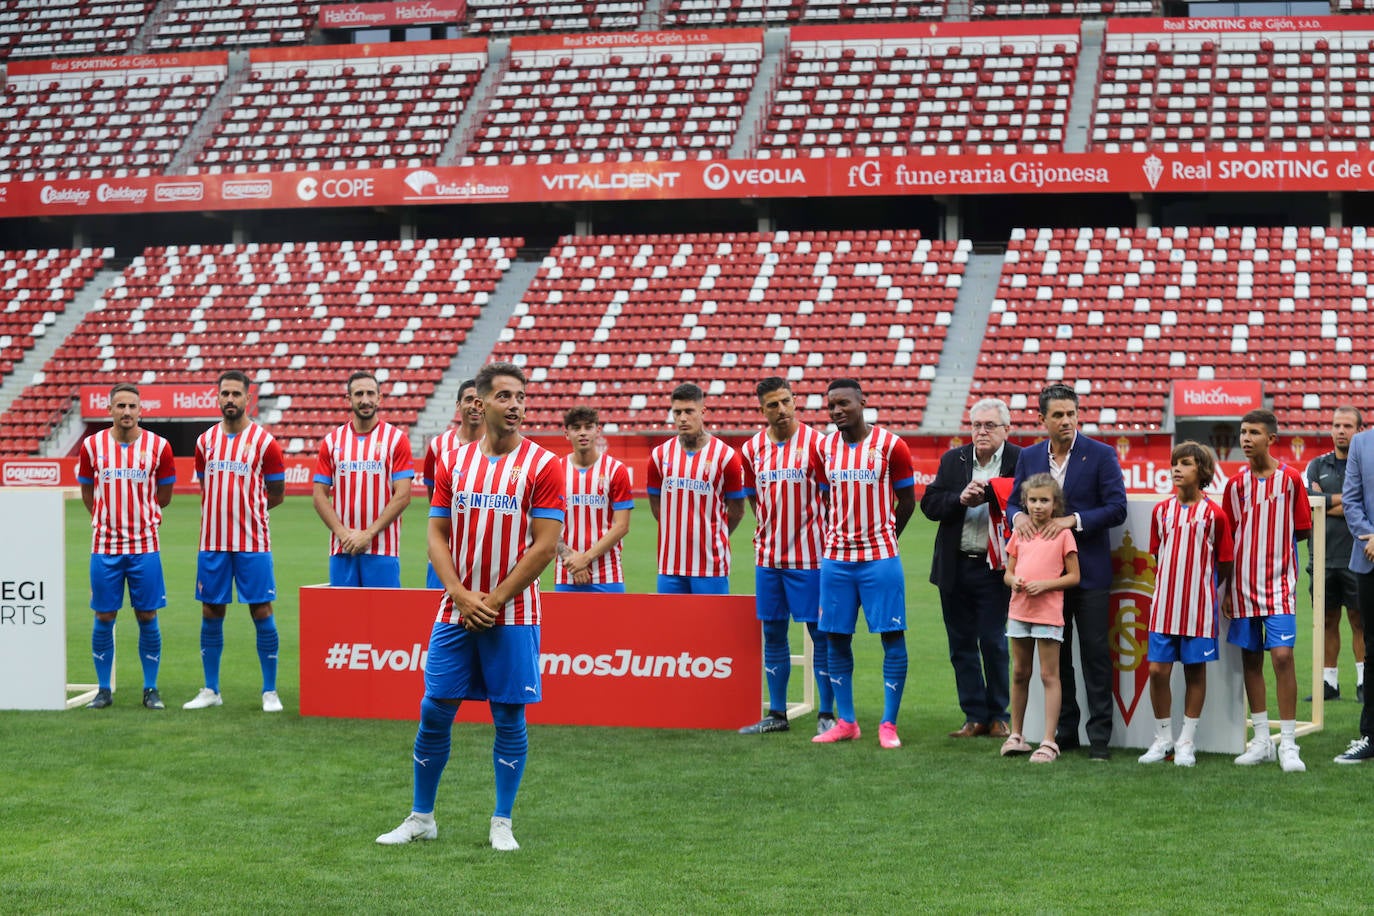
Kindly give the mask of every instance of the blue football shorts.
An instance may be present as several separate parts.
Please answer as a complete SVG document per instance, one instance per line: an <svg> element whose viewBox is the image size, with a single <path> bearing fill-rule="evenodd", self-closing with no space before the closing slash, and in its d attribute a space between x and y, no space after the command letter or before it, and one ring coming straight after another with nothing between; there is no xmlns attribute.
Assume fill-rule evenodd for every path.
<svg viewBox="0 0 1374 916"><path fill-rule="evenodd" d="M821 611L818 629L825 632L852 635L856 629L858 610L862 606L869 633L897 632L906 630L905 592L904 579L900 557L891 557L886 559L865 561L846 561L822 559L820 573L820 597Z"/></svg>
<svg viewBox="0 0 1374 916"><path fill-rule="evenodd" d="M115 613L122 607L126 582L131 605L135 611L154 611L167 606L165 582L159 552L139 554L91 554L89 570L91 598L90 605L92 610L101 613Z"/></svg>
<svg viewBox="0 0 1374 916"><path fill-rule="evenodd" d="M401 567L399 557L373 554L332 554L329 559L329 586L338 587L400 588Z"/></svg>
<svg viewBox="0 0 1374 916"><path fill-rule="evenodd" d="M488 701L510 704L536 703L542 699L540 671L540 628L536 626L497 625L483 631L471 632L461 625L437 621L433 625L425 669L425 694L431 698Z"/></svg>
<svg viewBox="0 0 1374 916"><path fill-rule="evenodd" d="M197 566L196 600L206 604L222 605L231 603L236 589L239 602L250 604L265 604L277 599L271 552L200 551Z"/></svg>
<svg viewBox="0 0 1374 916"><path fill-rule="evenodd" d="M784 621L790 618L798 622L808 623L818 621L820 616L820 569L787 569L756 566L756 585L755 590L757 618L761 621Z"/></svg>

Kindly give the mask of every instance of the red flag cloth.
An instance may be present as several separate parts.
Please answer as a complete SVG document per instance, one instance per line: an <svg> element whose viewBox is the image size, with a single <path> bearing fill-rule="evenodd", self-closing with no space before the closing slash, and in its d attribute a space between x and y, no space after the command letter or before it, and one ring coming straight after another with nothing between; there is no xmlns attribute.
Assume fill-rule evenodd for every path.
<svg viewBox="0 0 1374 916"><path fill-rule="evenodd" d="M988 563L991 569L995 570L1004 568L1006 563L1006 547L1009 536L1003 511L1013 491L1014 479L1009 477L996 477L989 481L993 497L988 500L989 514L989 526Z"/></svg>

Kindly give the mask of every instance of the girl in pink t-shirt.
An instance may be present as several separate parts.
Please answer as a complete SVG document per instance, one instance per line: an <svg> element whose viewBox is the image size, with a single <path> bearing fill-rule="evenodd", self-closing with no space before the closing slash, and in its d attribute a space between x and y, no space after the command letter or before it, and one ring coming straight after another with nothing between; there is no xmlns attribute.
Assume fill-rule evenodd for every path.
<svg viewBox="0 0 1374 916"><path fill-rule="evenodd" d="M1080 578L1076 545L1071 528L1072 516L1067 516L1062 489L1050 474L1040 473L1027 478L1021 486L1022 502L1034 528L1033 536L1023 539L1015 533L1008 544L1005 582L1012 590L1006 636L1012 641L1013 676L1011 691L1011 733L999 751L1004 756L1029 752L1031 748L1022 735L1034 651L1038 653L1045 703L1045 738L1029 759L1034 763L1051 763L1060 755L1058 745L1052 740L1061 705L1059 658L1063 634L1063 590L1077 585Z"/></svg>

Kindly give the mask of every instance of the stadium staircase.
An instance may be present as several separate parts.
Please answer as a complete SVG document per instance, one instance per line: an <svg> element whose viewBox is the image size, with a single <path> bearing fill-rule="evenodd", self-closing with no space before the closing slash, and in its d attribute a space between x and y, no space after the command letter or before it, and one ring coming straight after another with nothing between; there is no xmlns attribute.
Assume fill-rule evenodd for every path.
<svg viewBox="0 0 1374 916"><path fill-rule="evenodd" d="M248 51L230 51L226 75L211 103L207 107L166 169L167 175L186 175L210 139L250 73Z"/></svg>
<svg viewBox="0 0 1374 916"><path fill-rule="evenodd" d="M498 340L502 329L506 326L539 270L541 261L523 257L513 259L495 288L488 303L483 309L464 339L448 368L411 429L412 447L416 455L421 455L430 438L447 428L454 417L456 401L461 381L474 376L490 355Z"/></svg>
<svg viewBox="0 0 1374 916"><path fill-rule="evenodd" d="M438 166L456 166L466 150L473 145L482 126L496 88L500 85L509 66L510 56L510 40L506 38L490 38L487 45L488 62L448 140L435 161Z"/></svg>
<svg viewBox="0 0 1374 916"><path fill-rule="evenodd" d="M1004 259L1002 254L972 254L965 268L962 285L956 299L951 323L931 387L920 431L933 434L956 433L961 430L964 409L969 400L970 389L993 299L998 288Z"/></svg>
<svg viewBox="0 0 1374 916"><path fill-rule="evenodd" d="M132 54L139 54L146 53L150 44L170 15L175 5L175 0L158 0L157 4L147 17L130 43L127 53Z"/></svg>
<svg viewBox="0 0 1374 916"><path fill-rule="evenodd" d="M754 152L771 108L775 91L784 76L790 43L788 30L770 29L765 32L763 45L764 55L760 63L759 71L740 120L740 124L728 156L734 159L749 157Z"/></svg>
<svg viewBox="0 0 1374 916"><path fill-rule="evenodd" d="M0 415L9 410L15 400L41 373L43 366L85 316L93 310L97 301L122 273L123 263L116 267L107 266L97 272L70 301L52 324L46 326L44 334L34 337L34 345L0 385Z"/></svg>
<svg viewBox="0 0 1374 916"><path fill-rule="evenodd" d="M1093 119L1105 28L1105 22L1098 20L1085 20L1081 26L1078 66L1074 88L1071 98L1065 132L1064 151L1068 153L1086 153Z"/></svg>
<svg viewBox="0 0 1374 916"><path fill-rule="evenodd" d="M647 0L644 10L641 16L639 28L640 31L651 31L661 29L664 23L664 12L669 0Z"/></svg>

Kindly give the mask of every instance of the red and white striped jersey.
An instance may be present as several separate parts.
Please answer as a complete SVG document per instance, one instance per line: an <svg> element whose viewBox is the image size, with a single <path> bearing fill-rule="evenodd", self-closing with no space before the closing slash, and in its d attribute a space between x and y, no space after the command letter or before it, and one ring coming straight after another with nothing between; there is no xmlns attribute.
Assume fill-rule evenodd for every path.
<svg viewBox="0 0 1374 916"><path fill-rule="evenodd" d="M385 422L378 422L367 434L359 435L349 422L337 428L321 440L312 482L331 487L331 503L343 526L354 529L366 529L379 517L394 495L396 481L414 477L413 459L408 438L404 430ZM402 516L398 515L369 545L367 554L398 556ZM331 531L330 555L339 554L343 548Z"/></svg>
<svg viewBox="0 0 1374 916"><path fill-rule="evenodd" d="M266 482L285 480L282 446L263 428L251 420L241 432L232 435L226 434L222 423L215 424L197 439L195 451L195 471L201 486L201 535L199 549L205 551L263 552L271 550Z"/></svg>
<svg viewBox="0 0 1374 916"><path fill-rule="evenodd" d="M450 544L456 572L463 585L470 590L487 593L507 577L533 542L532 518L564 519L564 481L560 458L525 438L512 452L493 459L483 454L479 443L466 444L444 456L438 465L429 516L450 518ZM503 625L539 625L542 618L537 578L504 606L495 623ZM441 601L437 621L455 624L463 622L446 592Z"/></svg>
<svg viewBox="0 0 1374 916"><path fill-rule="evenodd" d="M589 468L575 466L571 453L564 458L566 508L563 541L574 552L584 552L594 546L610 529L615 511L633 509L630 476L625 464L603 452ZM589 566L590 584L619 583L624 581L621 559L622 544L618 543ZM556 574L557 584L571 584L571 578L562 564L558 564Z"/></svg>
<svg viewBox="0 0 1374 916"><path fill-rule="evenodd" d="M764 429L746 442L741 451L745 493L755 498L757 524L754 541L757 566L792 569L817 569L820 563L826 513L820 463L814 460L823 434L808 425L801 424L789 440L776 444Z"/></svg>
<svg viewBox="0 0 1374 916"><path fill-rule="evenodd" d="M152 553L159 550L158 531L163 511L157 500L157 488L175 482L175 464L170 444L160 435L141 429L137 440L126 445L118 442L109 428L88 436L81 445L77 473L78 483L93 486L94 504L91 522L93 530L91 553L111 555Z"/></svg>
<svg viewBox="0 0 1374 916"><path fill-rule="evenodd" d="M738 453L718 438L711 436L697 452L687 452L675 437L654 448L649 459L647 493L659 497L658 572L663 575L706 577L727 576L730 569L730 550L726 500L744 498L741 463Z"/></svg>
<svg viewBox="0 0 1374 916"><path fill-rule="evenodd" d="M1232 615L1241 618L1295 613L1298 560L1295 539L1296 534L1311 532L1312 520L1305 484L1301 476L1287 465L1281 465L1269 478L1257 478L1247 465L1227 482L1223 497L1223 506L1233 533L1234 569L1231 581Z"/></svg>
<svg viewBox="0 0 1374 916"><path fill-rule="evenodd" d="M895 491L914 486L913 466L908 447L902 439L881 427L872 426L862 442L850 444L839 431L824 437L819 445L824 481L831 495L824 549L825 558L844 561L870 561L898 556L898 548L895 530Z"/></svg>
<svg viewBox="0 0 1374 916"><path fill-rule="evenodd" d="M442 457L465 443L461 437L462 427L452 427L433 437L429 442L423 462L422 475L422 481L431 495L434 489L435 476L438 464Z"/></svg>
<svg viewBox="0 0 1374 916"><path fill-rule="evenodd" d="M1218 564L1232 562L1233 548L1229 522L1221 509L1205 496L1192 505L1183 505L1176 496L1155 505L1151 519L1150 552L1156 557L1156 581L1149 619L1149 631L1163 634L1193 637L1216 637L1216 591L1214 577Z"/></svg>

